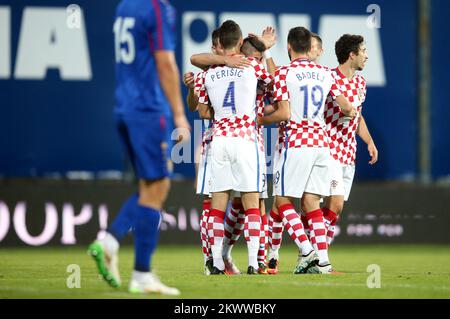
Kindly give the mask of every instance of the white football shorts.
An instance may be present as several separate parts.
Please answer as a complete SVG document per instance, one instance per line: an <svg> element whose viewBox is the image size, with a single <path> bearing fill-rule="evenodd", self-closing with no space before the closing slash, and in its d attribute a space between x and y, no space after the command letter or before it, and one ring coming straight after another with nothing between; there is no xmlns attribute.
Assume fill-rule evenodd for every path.
<svg viewBox="0 0 450 319"><path fill-rule="evenodd" d="M288 197L301 198L305 192L319 195L323 197L330 195L330 161L331 161L329 148L325 147L321 148L305 147L297 148L283 149L277 161L277 166L274 175L274 181L275 195Z"/></svg>
<svg viewBox="0 0 450 319"><path fill-rule="evenodd" d="M211 168L210 143L205 145L205 149L202 153L200 157L198 169L196 188L196 194L205 195L210 195L211 181Z"/></svg>
<svg viewBox="0 0 450 319"><path fill-rule="evenodd" d="M260 174L262 174L262 190L260 193L260 199L268 199L267 182L267 171L266 158L265 153L260 150ZM231 197L235 198L233 197L239 198L241 197L240 192L236 191L233 191Z"/></svg>
<svg viewBox="0 0 450 319"><path fill-rule="evenodd" d="M257 143L238 137L215 136L210 144L211 160L211 193L232 190L240 192L261 192L263 187L263 175L261 172L261 166L260 161L265 159L261 156Z"/></svg>
<svg viewBox="0 0 450 319"><path fill-rule="evenodd" d="M341 162L330 156L331 157L330 174L331 179L330 180L330 195L340 196L344 196L344 200L347 201L349 197L354 177L355 171L355 166L348 164L342 164Z"/></svg>

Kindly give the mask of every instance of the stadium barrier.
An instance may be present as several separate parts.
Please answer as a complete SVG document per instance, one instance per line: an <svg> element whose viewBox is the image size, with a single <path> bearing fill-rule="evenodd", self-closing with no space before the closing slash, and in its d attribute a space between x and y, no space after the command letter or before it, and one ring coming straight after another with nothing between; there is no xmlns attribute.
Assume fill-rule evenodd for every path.
<svg viewBox="0 0 450 319"><path fill-rule="evenodd" d="M136 190L133 184L114 181L95 181L85 182L40 180L26 181L11 180L0 183L0 247L13 246L86 245L104 230L117 213L125 199ZM438 186L424 187L410 184L388 183L372 183L368 184L355 184L350 199L338 224L336 243L347 243L351 244L376 243L388 244L393 243L433 243L450 244L447 228L450 223L450 216L444 206L444 198L450 198L450 188ZM199 216L201 212L201 197L194 194L194 183L190 181L174 181L163 214L160 242L171 244L200 244L199 233ZM266 202L266 208L271 207L271 199ZM131 243L131 235L124 242ZM290 238L284 238L285 242L291 242Z"/></svg>

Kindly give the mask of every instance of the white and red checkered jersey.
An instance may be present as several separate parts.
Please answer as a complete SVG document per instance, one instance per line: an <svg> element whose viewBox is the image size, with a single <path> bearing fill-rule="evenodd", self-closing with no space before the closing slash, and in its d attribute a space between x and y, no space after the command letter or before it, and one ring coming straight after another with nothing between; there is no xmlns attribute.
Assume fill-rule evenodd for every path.
<svg viewBox="0 0 450 319"><path fill-rule="evenodd" d="M331 70L306 59L296 59L286 66L281 67L276 72L274 80L274 102L285 101L290 102L291 117L285 126L280 126L279 138L286 136L279 143L288 148L313 147L328 147L328 138L325 130L324 107L328 93L335 97L342 94L336 86Z"/></svg>
<svg viewBox="0 0 450 319"><path fill-rule="evenodd" d="M251 63L251 67L240 69L231 68L223 65L215 66L211 66L204 74L201 87L198 91L199 103L206 104L210 104L214 110L213 136L218 136L241 137L253 141L257 135L256 125L257 105L257 88L258 84L266 86L272 82L272 77L260 62L252 58L247 58Z"/></svg>
<svg viewBox="0 0 450 319"><path fill-rule="evenodd" d="M359 123L361 115L362 104L365 100L366 94L366 83L363 77L356 73L351 79L344 76L338 68L332 70L335 81L340 90L357 111L357 116L351 120L342 113L338 104L330 95L327 99L325 117L326 127L329 138L329 144L331 155L343 164L355 164L357 146L356 133Z"/></svg>
<svg viewBox="0 0 450 319"><path fill-rule="evenodd" d="M202 147L201 152L203 156L205 153L206 148L205 148L207 144L211 142L212 138L213 129L212 128L212 121L208 119L203 119L202 122ZM194 78L194 93L198 98L199 94L199 91L202 86L204 83L204 78L205 72L203 71L198 73L197 73Z"/></svg>
<svg viewBox="0 0 450 319"><path fill-rule="evenodd" d="M262 117L264 116L264 109L266 105L266 103L271 104L273 104L273 97L271 92L268 87L265 86L261 84L258 84L257 91L256 103L257 105L257 116ZM265 150L265 142L263 133L264 127L265 126L259 126L258 129L258 137L259 147L262 152L266 151Z"/></svg>

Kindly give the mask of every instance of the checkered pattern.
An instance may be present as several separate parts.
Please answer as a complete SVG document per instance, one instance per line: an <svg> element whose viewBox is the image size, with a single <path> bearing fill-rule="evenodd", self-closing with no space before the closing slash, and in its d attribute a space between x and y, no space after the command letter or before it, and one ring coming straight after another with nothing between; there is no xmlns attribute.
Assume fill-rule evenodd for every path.
<svg viewBox="0 0 450 319"><path fill-rule="evenodd" d="M206 83L206 74L207 70L203 72L201 72L196 76L195 81L194 92L197 94L198 98L198 102L202 104L209 104L209 96L208 96L205 83Z"/></svg>
<svg viewBox="0 0 450 319"><path fill-rule="evenodd" d="M224 118L218 121L215 121L213 125L213 136L241 137L250 141L254 141L256 130L256 125L255 120L244 114L243 118L235 116L227 118Z"/></svg>
<svg viewBox="0 0 450 319"><path fill-rule="evenodd" d="M203 120L203 124L206 129L203 133L203 135L201 147L201 154L204 155L206 151L206 147L212 140L212 136L213 132L212 127L212 121L208 120ZM196 74L194 81L195 85L194 86L194 92L198 97L200 93L200 89L205 86L205 79L206 71L204 71Z"/></svg>
<svg viewBox="0 0 450 319"><path fill-rule="evenodd" d="M331 244L334 238L336 227L336 225L329 225L327 229L327 241L328 247Z"/></svg>
<svg viewBox="0 0 450 319"><path fill-rule="evenodd" d="M289 70L294 68L298 68L313 69L313 68L320 69L328 69L313 62L306 60L297 59L293 61L288 65L278 68L275 74L273 84L273 88L274 102L285 101L290 101L290 97L288 88L286 80Z"/></svg>
<svg viewBox="0 0 450 319"><path fill-rule="evenodd" d="M327 142L328 138L326 134L325 129L319 122L308 120L302 120L300 123L290 120L286 126L280 126L279 135L279 151L285 147L285 136L288 136L288 148L311 147L327 147L328 143ZM290 95L287 82L287 76L290 70L295 68L312 69L325 69L321 65L305 60L295 59L290 65L281 67L276 71L274 79L274 102L285 101L290 101ZM285 128L285 132L281 131Z"/></svg>
<svg viewBox="0 0 450 319"><path fill-rule="evenodd" d="M336 213L325 207L322 209L324 216L324 221L327 231L326 235L327 243L329 246L333 240L335 232L335 227L339 217Z"/></svg>
<svg viewBox="0 0 450 319"><path fill-rule="evenodd" d="M265 96L267 91L266 88L261 85L258 84L257 89L256 101L257 111L257 116L263 117L264 115L265 100Z"/></svg>
<svg viewBox="0 0 450 319"><path fill-rule="evenodd" d="M201 238L202 246L202 250L205 260L205 261L210 258L212 257L210 249L211 249L208 237L208 230L207 226L208 222L210 207L210 203L208 202L204 202L203 204L203 208L201 216L200 226Z"/></svg>
<svg viewBox="0 0 450 319"><path fill-rule="evenodd" d="M282 240L283 227L283 223L281 217L276 214L272 211L271 211L269 215L268 226L268 235L269 247L271 252L271 256L268 257L272 259L272 254L277 255L273 257L278 257L278 251L280 248ZM274 258L277 259L279 258Z"/></svg>
<svg viewBox="0 0 450 319"><path fill-rule="evenodd" d="M207 146L212 140L214 132L213 127L213 122L209 121L208 122L209 124L203 133L201 148L201 154L204 155L205 155L207 147Z"/></svg>
<svg viewBox="0 0 450 319"><path fill-rule="evenodd" d="M261 222L260 237L258 255L258 262L266 263L266 255L268 243L268 225L267 216L262 214L261 218Z"/></svg>
<svg viewBox="0 0 450 319"><path fill-rule="evenodd" d="M228 239L228 245L234 245L239 238L244 228L244 212L242 204L234 204L233 202L230 212L227 216L225 223L225 235Z"/></svg>
<svg viewBox="0 0 450 319"><path fill-rule="evenodd" d="M309 239L310 237L310 231L308 221L305 215L301 214L300 216L302 223L303 227L304 227L305 233Z"/></svg>
<svg viewBox="0 0 450 319"><path fill-rule="evenodd" d="M357 74L351 79L346 78L337 68L332 72L336 86L348 100L357 110L357 116L351 120L342 113L338 104L331 96L328 96L325 108L325 119L326 127L329 138L329 145L332 156L337 160L344 164L355 164L357 146L356 135L357 128L360 120L362 104L365 100L366 94L366 83L363 77Z"/></svg>
<svg viewBox="0 0 450 319"><path fill-rule="evenodd" d="M257 238L259 244L259 242L261 225L261 218L259 214L259 209L251 209L253 210L249 210L245 211L244 234L246 241L250 241L253 238Z"/></svg>
<svg viewBox="0 0 450 319"><path fill-rule="evenodd" d="M225 212L219 211L220 210L211 209L209 214L207 229L208 227L208 234L210 245L215 248L220 247L221 250L224 234L224 222Z"/></svg>
<svg viewBox="0 0 450 319"><path fill-rule="evenodd" d="M287 85L286 78L289 70L289 66L285 66L278 68L274 75L273 94L274 102L285 101L290 101L290 97Z"/></svg>
<svg viewBox="0 0 450 319"><path fill-rule="evenodd" d="M322 210L318 209L313 211L306 214L310 230L310 238L311 242L319 257L319 262L322 264L329 264L328 251L328 247L326 239L326 228L324 222Z"/></svg>
<svg viewBox="0 0 450 319"><path fill-rule="evenodd" d="M299 216L294 209L293 205L289 204L285 204L279 208L279 212L281 217L282 217L283 223L287 230L290 236L294 241L303 255L309 254L313 249L304 231L302 223Z"/></svg>
<svg viewBox="0 0 450 319"><path fill-rule="evenodd" d="M273 77L271 75L259 61L253 58L248 58L255 71L255 75L257 79L263 83L263 85L267 86L269 84L273 81Z"/></svg>
<svg viewBox="0 0 450 319"><path fill-rule="evenodd" d="M201 89L205 82L205 75L206 73L207 72L203 71L196 74L194 80L194 92L198 97L199 91Z"/></svg>
<svg viewBox="0 0 450 319"><path fill-rule="evenodd" d="M305 120L300 123L290 120L286 125L280 126L279 131L279 150L287 147L288 148L315 147L328 147L328 137L325 130L319 123L315 122L310 122ZM286 146L286 136L288 141Z"/></svg>
<svg viewBox="0 0 450 319"><path fill-rule="evenodd" d="M248 250L248 254L249 266L253 266L256 270L258 267L258 258L257 260L259 245L260 235L261 221L260 212L258 208L252 208L254 209L249 209L245 211L244 235L247 243Z"/></svg>

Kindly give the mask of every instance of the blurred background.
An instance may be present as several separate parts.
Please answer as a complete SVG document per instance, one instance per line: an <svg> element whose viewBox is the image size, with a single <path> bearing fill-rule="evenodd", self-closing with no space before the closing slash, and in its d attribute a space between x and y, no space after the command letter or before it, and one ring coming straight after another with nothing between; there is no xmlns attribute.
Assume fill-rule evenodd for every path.
<svg viewBox="0 0 450 319"><path fill-rule="evenodd" d="M355 0L275 1L228 1L172 0L177 12L177 60L181 74L188 71L198 71L188 63L193 53L210 52L210 33L225 20L232 19L240 24L244 32L260 33L265 26L272 25L277 29L278 43L272 50L277 65L287 64L286 38L290 27L302 25L321 35L325 52L320 62L331 67L337 66L333 44L344 33L360 34L365 37L369 60L362 74L367 79L368 91L363 113L379 152L379 162L374 166L367 165L369 158L364 142L359 140L354 188L344 212L336 242L420 242L450 243L450 237L446 229L450 219L444 200L450 198L450 117L448 80L446 76L450 68L450 46L445 37L450 25L448 17L450 2L443 0L359 1ZM121 150L113 116L114 98L114 37L112 28L117 0L79 0L75 2L58 0L0 0L0 246L17 245L68 245L89 243L117 212L123 199L135 191L132 170ZM194 150L183 154L184 161L175 165L174 182L164 215L161 239L165 243L198 242L198 218L202 199L194 194ZM193 136L187 149L193 150L200 136ZM269 168L272 137L267 135ZM198 115L190 113L191 128L199 127L194 122Z"/></svg>

